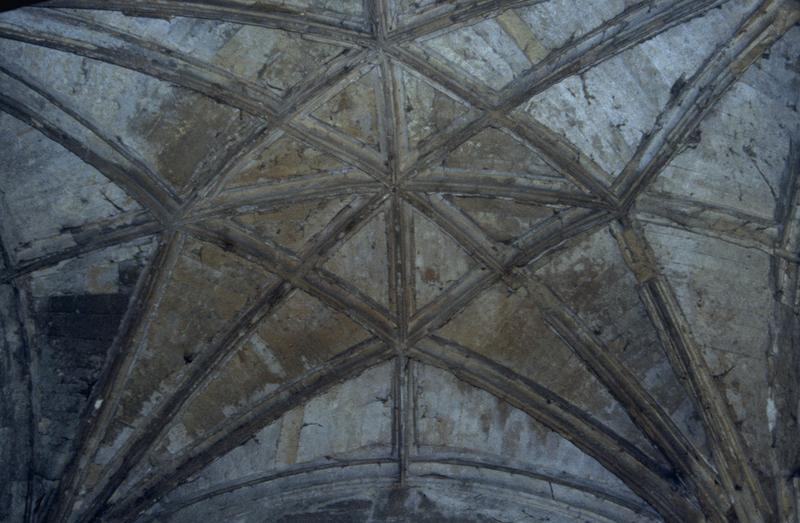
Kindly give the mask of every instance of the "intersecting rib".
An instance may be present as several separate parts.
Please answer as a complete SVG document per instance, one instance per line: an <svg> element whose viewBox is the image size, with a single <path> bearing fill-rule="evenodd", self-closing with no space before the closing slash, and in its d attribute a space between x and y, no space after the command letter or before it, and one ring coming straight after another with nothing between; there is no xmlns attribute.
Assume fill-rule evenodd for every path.
<svg viewBox="0 0 800 523"><path fill-rule="evenodd" d="M140 159L123 145L103 135L100 129L84 117L80 117L54 95L19 73L0 67L0 79L3 83L3 92L0 96L0 110L31 126L93 167L117 185L162 223L168 223L180 203Z"/></svg>
<svg viewBox="0 0 800 523"><path fill-rule="evenodd" d="M256 6L244 0L217 0L213 3L202 3L195 0L52 0L42 7L53 8L69 8L119 11L126 15L158 18L183 17L206 19L292 31L316 36L351 45L361 45L372 38L365 30L363 21L355 20L339 15L320 16L286 6Z"/></svg>
<svg viewBox="0 0 800 523"><path fill-rule="evenodd" d="M672 97L664 111L660 114L653 129L642 141L633 157L614 182L613 189L617 193L624 209L632 206L636 198L680 151L688 139L725 93L769 47L800 19L800 8L788 4L780 0L766 0L744 22L733 39L715 53Z"/></svg>
<svg viewBox="0 0 800 523"><path fill-rule="evenodd" d="M700 346L693 339L687 320L668 281L660 272L653 253L646 238L636 223L626 218L614 224L613 231L626 262L639 283L640 296L657 331L673 369L693 399L703 422L720 480L728 495L734 501L733 508L741 521L773 521L772 509L746 455L740 433L734 426L730 407L712 376Z"/></svg>
<svg viewBox="0 0 800 523"><path fill-rule="evenodd" d="M668 521L679 523L703 521L702 514L685 498L676 492L675 485L665 478L661 470L631 444L556 394L524 377L481 356L442 338L432 337L420 341L412 352L412 357L449 371L465 381L489 392L524 412L569 440L584 452L591 456L616 475L632 490L649 503Z"/></svg>

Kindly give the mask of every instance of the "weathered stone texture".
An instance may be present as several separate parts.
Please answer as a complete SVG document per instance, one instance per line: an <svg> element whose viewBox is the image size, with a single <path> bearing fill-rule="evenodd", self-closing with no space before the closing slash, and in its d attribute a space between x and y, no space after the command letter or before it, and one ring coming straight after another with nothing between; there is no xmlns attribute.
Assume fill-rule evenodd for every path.
<svg viewBox="0 0 800 523"><path fill-rule="evenodd" d="M727 2L724 7L709 11L706 15L674 28L595 67L581 75L572 77L533 98L523 109L550 128L560 132L612 175L618 174L630 159L643 136L652 128L659 114L671 97L713 51L714 47L726 41L732 36L741 17L754 2L748 1Z"/></svg>
<svg viewBox="0 0 800 523"><path fill-rule="evenodd" d="M36 413L34 470L36 503L41 503L65 469L74 452L73 446L80 433L80 420L91 407L88 401L104 367L109 364L108 356L142 268L147 262L153 246L149 240L111 248L63 263L57 268L46 269L32 274L30 282L30 338L32 346L32 399Z"/></svg>
<svg viewBox="0 0 800 523"><path fill-rule="evenodd" d="M412 215L414 236L415 259L415 303L417 308L421 308L437 297L443 291L458 281L470 268L474 267L474 262L457 242L445 232L421 213L414 211Z"/></svg>
<svg viewBox="0 0 800 523"><path fill-rule="evenodd" d="M386 215L385 210L381 210L337 250L331 256L330 260L323 265L325 269L329 270L346 281L351 283L358 291L363 292L380 306L389 307L389 289L388 284L389 274Z"/></svg>
<svg viewBox="0 0 800 523"><path fill-rule="evenodd" d="M705 433L690 396L676 376L658 340L657 334L637 293L635 280L625 264L616 242L608 230L601 230L566 250L535 273L558 294L565 303L581 316L599 339L605 344L604 348L634 373L640 382L700 449L705 449Z"/></svg>
<svg viewBox="0 0 800 523"><path fill-rule="evenodd" d="M18 259L29 259L77 245L74 234L83 226L120 217L122 224L132 219L131 214L141 208L118 187L96 170L28 126L4 114L0 118L3 131L0 140L5 168L0 173L0 204L3 210L6 248Z"/></svg>
<svg viewBox="0 0 800 523"><path fill-rule="evenodd" d="M312 112L312 116L319 121L353 138L362 144L376 148L380 148L379 139L379 119L378 101L376 94L380 89L380 80L376 66L364 71L357 72L344 87L342 90L326 101L317 109Z"/></svg>
<svg viewBox="0 0 800 523"><path fill-rule="evenodd" d="M753 450L750 458L763 471L768 470L769 433L767 396L768 391L767 354L769 349L772 299L769 284L769 260L766 255L712 239L702 239L696 234L671 232L667 236L663 227L647 227L654 248L675 291L718 386L723 390L735 414L736 423ZM713 263L714 271L704 270Z"/></svg>
<svg viewBox="0 0 800 523"><path fill-rule="evenodd" d="M408 68L397 66L395 72L399 92L398 97L402 104L397 118L406 124L400 128L401 145L411 158L418 153L418 148L428 141L438 138L440 133L451 132L477 118L477 112L464 102L434 83Z"/></svg>
<svg viewBox="0 0 800 523"><path fill-rule="evenodd" d="M800 515L797 360L800 224L800 10L793 0L590 0L170 0L58 0L0 13L0 520L14 522L490 522L790 522Z"/></svg>

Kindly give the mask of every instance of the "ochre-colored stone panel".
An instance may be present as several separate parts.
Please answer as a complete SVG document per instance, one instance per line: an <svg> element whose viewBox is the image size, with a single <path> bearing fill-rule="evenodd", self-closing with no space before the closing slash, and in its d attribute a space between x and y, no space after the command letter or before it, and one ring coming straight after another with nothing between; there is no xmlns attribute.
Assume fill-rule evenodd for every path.
<svg viewBox="0 0 800 523"><path fill-rule="evenodd" d="M510 243L543 223L557 218L560 211L565 208L561 206L530 205L497 198L473 198L453 196L449 199L472 219L495 241L503 243Z"/></svg>
<svg viewBox="0 0 800 523"><path fill-rule="evenodd" d="M141 355L127 384L120 414L128 423L134 424L137 417L153 408L151 402L159 398L170 389L175 378L192 362L199 352L209 347L225 333L227 326L249 305L257 299L260 290L277 279L259 267L212 245L189 239L185 244L174 268L144 340Z"/></svg>
<svg viewBox="0 0 800 523"><path fill-rule="evenodd" d="M442 335L548 388L594 416L623 436L638 443L644 448L649 447L624 410L574 353L551 330L545 323L543 312L536 304L536 296L530 295L524 286L514 292L501 283L492 287L437 332Z"/></svg>
<svg viewBox="0 0 800 523"><path fill-rule="evenodd" d="M298 252L306 245L314 241L316 235L322 231L338 213L342 211L354 199L345 197L328 200L304 202L268 210L240 214L234 219L258 237L272 242L293 252Z"/></svg>
<svg viewBox="0 0 800 523"><path fill-rule="evenodd" d="M347 135L368 146L379 147L378 112L378 94L381 88L381 84L377 68L372 68L350 83L340 92L325 102L312 113L313 117L323 123L341 131Z"/></svg>
<svg viewBox="0 0 800 523"><path fill-rule="evenodd" d="M272 182L299 176L319 175L324 173L335 174L342 174L354 171L353 167L330 155L322 152L292 137L283 136L272 143L257 156L249 160L243 167L241 172L232 177L228 185L234 187L253 185L266 182Z"/></svg>

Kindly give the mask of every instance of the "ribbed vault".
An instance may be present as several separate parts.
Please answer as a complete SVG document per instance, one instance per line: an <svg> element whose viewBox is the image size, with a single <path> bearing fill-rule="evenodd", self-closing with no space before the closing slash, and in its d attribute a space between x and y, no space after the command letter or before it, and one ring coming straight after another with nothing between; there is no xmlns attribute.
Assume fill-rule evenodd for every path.
<svg viewBox="0 0 800 523"><path fill-rule="evenodd" d="M800 5L788 0L602 0L579 3L562 0L56 0L0 14L0 215L2 366L0 509L4 520L32 522L145 521L794 521L800 518L798 432L798 173L800 169Z"/></svg>

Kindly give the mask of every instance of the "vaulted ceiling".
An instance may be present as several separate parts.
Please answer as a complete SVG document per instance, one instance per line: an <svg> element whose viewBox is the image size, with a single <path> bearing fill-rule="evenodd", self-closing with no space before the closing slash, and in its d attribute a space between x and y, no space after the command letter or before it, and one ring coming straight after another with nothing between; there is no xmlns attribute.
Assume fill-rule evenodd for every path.
<svg viewBox="0 0 800 523"><path fill-rule="evenodd" d="M57 0L0 14L0 329L4 355L0 361L0 520L29 522L152 521L796 521L800 516L798 300L800 129L800 4L791 0Z"/></svg>

